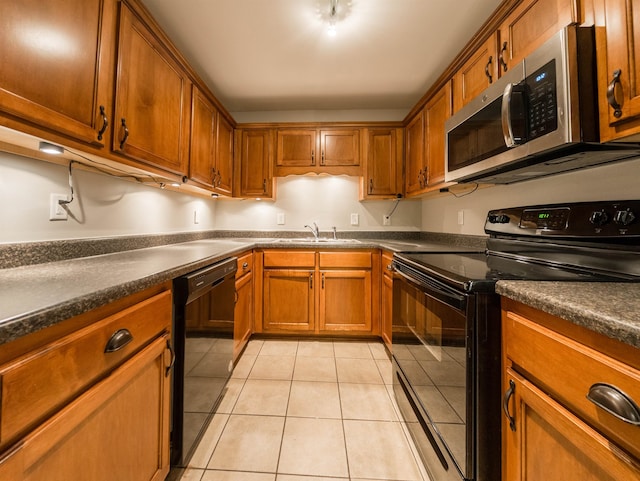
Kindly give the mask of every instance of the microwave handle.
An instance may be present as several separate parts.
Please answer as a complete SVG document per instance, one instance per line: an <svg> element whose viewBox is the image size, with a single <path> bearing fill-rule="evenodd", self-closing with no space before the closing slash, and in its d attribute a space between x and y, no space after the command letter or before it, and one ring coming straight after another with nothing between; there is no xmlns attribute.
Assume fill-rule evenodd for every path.
<svg viewBox="0 0 640 481"><path fill-rule="evenodd" d="M507 147L510 148L526 142L526 132L525 121L526 117L525 102L525 90L523 85L509 83L505 88L502 98L501 113L502 128L504 140Z"/></svg>

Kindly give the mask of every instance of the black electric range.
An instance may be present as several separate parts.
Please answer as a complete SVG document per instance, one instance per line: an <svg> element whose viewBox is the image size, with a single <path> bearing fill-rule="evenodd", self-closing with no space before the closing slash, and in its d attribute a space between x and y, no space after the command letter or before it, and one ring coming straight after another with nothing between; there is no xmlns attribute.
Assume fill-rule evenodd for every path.
<svg viewBox="0 0 640 481"><path fill-rule="evenodd" d="M394 366L394 391L400 408L431 478L436 481L486 481L500 479L501 467L500 415L501 387L500 298L495 292L495 283L501 280L550 280L555 281L640 282L640 201L624 201L542 205L494 210L488 212L484 230L489 236L485 252L415 252L401 252L394 255L392 358Z"/></svg>

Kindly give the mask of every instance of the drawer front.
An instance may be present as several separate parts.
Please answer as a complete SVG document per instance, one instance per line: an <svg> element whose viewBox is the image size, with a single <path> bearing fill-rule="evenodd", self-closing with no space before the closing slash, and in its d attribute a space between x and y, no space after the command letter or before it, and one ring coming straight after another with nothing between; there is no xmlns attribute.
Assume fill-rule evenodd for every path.
<svg viewBox="0 0 640 481"><path fill-rule="evenodd" d="M640 427L623 421L597 406L587 398L590 388L597 383L603 383L614 386L640 405L640 371L542 326L513 312L507 312L503 314L504 320L503 332L506 348L506 356L512 363L514 369L532 381L589 424L635 456L640 457Z"/></svg>
<svg viewBox="0 0 640 481"><path fill-rule="evenodd" d="M246 254L239 256L237 261L237 265L236 280L253 270L253 254L250 252Z"/></svg>
<svg viewBox="0 0 640 481"><path fill-rule="evenodd" d="M371 268L372 264L372 252L365 252L343 251L341 252L329 251L319 253L319 268Z"/></svg>
<svg viewBox="0 0 640 481"><path fill-rule="evenodd" d="M68 403L150 342L162 332L171 330L171 292L165 291L49 344L0 367L1 397L0 426L0 447L4 446ZM122 347L112 352L105 352L107 344L115 333L123 329L127 329L133 338Z"/></svg>
<svg viewBox="0 0 640 481"><path fill-rule="evenodd" d="M283 250L275 250L273 251L264 251L264 267L285 267L289 268L302 267L308 267L313 268L315 265L315 251Z"/></svg>

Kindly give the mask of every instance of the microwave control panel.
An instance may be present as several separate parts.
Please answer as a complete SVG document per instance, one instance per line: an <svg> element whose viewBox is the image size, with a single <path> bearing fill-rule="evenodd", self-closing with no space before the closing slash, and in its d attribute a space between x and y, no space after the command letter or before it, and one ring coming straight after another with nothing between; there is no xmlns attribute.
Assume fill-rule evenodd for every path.
<svg viewBox="0 0 640 481"><path fill-rule="evenodd" d="M556 72L555 59L548 63L527 77L525 81L527 90L528 110L528 132L527 139L531 140L556 130L558 127L557 106L556 89Z"/></svg>

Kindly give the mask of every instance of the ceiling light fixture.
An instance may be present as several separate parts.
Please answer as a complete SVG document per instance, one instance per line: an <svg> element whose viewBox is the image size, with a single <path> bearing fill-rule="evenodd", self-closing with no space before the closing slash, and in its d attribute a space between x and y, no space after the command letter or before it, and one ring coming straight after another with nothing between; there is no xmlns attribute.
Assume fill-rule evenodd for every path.
<svg viewBox="0 0 640 481"><path fill-rule="evenodd" d="M338 0L329 0L330 5L329 18L329 24L327 32L330 37L335 37L337 32L336 28Z"/></svg>

